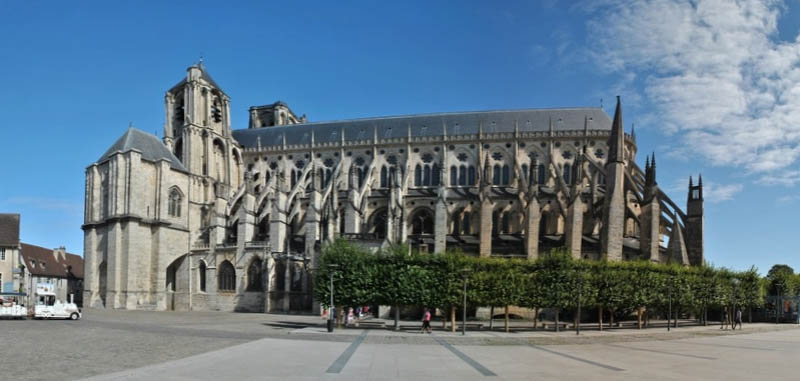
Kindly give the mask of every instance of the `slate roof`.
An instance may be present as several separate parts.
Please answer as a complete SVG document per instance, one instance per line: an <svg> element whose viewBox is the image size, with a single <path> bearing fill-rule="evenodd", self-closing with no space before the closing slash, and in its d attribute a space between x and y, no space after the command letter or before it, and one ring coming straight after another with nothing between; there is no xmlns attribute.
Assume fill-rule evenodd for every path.
<svg viewBox="0 0 800 381"><path fill-rule="evenodd" d="M115 153L120 152L126 152L132 150L136 150L140 152L143 159L155 162L164 159L170 162L170 166L175 169L188 172L183 165L157 137L133 127L129 127L127 131L97 160L97 164L106 160Z"/></svg>
<svg viewBox="0 0 800 381"><path fill-rule="evenodd" d="M207 71L205 67L202 62L199 63L191 66L192 67L196 67L200 70L201 74L201 78L221 92L225 93L221 88L213 79ZM188 81L184 78L170 89L169 92L171 92L185 84Z"/></svg>
<svg viewBox="0 0 800 381"><path fill-rule="evenodd" d="M0 246L17 246L19 243L19 236L20 214L0 214Z"/></svg>
<svg viewBox="0 0 800 381"><path fill-rule="evenodd" d="M60 277L67 278L70 270L75 277L83 279L84 274L84 265L83 258L74 254L67 253L63 259L59 256L54 255L54 250L24 243L21 243L21 254L27 270L32 274L38 276ZM35 260L35 265L32 264ZM43 268L42 263L45 264Z"/></svg>
<svg viewBox="0 0 800 381"><path fill-rule="evenodd" d="M448 135L472 135L477 134L481 125L484 133L495 133L514 132L516 124L520 132L549 131L551 120L555 131L583 130L585 118L589 118L589 130L611 130L612 121L606 112L600 108L563 108L561 109L530 109L516 110L443 113L358 119L300 124L237 130L233 131L233 135L240 144L247 148L257 147L259 138L262 147L282 145L284 137L287 145L310 144L312 130L314 134L315 144L340 141L343 128L346 141L363 140L372 140L376 127L379 139L398 138L407 137L409 125L413 136L442 136L445 125Z"/></svg>

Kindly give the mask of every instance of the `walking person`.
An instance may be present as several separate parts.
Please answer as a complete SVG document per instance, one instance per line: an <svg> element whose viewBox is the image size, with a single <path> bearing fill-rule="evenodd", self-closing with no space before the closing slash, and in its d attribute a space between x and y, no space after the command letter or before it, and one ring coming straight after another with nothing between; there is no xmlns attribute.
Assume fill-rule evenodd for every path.
<svg viewBox="0 0 800 381"><path fill-rule="evenodd" d="M722 314L722 318L721 325L720 329L727 329L729 324L729 321L728 312L727 308L723 308Z"/></svg>
<svg viewBox="0 0 800 381"><path fill-rule="evenodd" d="M420 331L420 333L428 332L429 334L432 333L432 329L430 325L431 315L431 314L428 308L425 308L424 311L422 319L422 327Z"/></svg>
<svg viewBox="0 0 800 381"><path fill-rule="evenodd" d="M737 308L735 313L735 317L733 327L735 331L737 324L739 327L739 329L742 329L742 312L741 308Z"/></svg>

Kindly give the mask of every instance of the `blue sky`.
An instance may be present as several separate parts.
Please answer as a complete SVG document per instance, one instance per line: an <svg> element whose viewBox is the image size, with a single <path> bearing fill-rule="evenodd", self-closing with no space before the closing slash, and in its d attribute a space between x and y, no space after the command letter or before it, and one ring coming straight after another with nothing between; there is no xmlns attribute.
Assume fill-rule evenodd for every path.
<svg viewBox="0 0 800 381"><path fill-rule="evenodd" d="M684 205L688 176L702 172L706 190L706 257L716 265L742 269L755 265L764 273L774 262L800 267L795 241L798 232L800 129L800 2L759 0L747 2L655 0L607 0L580 2L550 0L538 2L460 2L458 6L432 2L295 3L241 2L228 7L219 2L0 2L0 84L2 163L0 167L0 211L22 213L22 240L47 247L65 245L70 252L82 253L84 170L133 123L136 127L162 136L164 92L184 77L186 68L202 55L209 72L232 98L233 128L246 128L248 107L282 100L311 121L447 111L580 106L603 106L611 114L615 95L622 95L626 127L635 122L642 166L645 152L656 151L659 183L679 205Z"/></svg>

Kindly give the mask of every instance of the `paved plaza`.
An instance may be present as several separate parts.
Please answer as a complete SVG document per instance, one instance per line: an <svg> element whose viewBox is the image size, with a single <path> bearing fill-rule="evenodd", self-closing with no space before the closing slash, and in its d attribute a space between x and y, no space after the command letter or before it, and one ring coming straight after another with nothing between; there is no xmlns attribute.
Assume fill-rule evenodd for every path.
<svg viewBox="0 0 800 381"><path fill-rule="evenodd" d="M648 330L620 329L606 331L584 330L579 337L572 331L558 333L528 330L529 322L516 323L514 332L488 331L469 331L466 336L438 330L431 335L414 333L419 323L404 321L401 333L383 329L341 329L332 335L325 332L320 319L312 316L197 312L193 313L89 310L81 321L1 321L0 373L3 379L79 379L89 377L100 380L277 379L459 379L632 379L644 376L653 379L798 379L798 370L791 364L800 353L800 330L791 325L753 324L740 331L720 331L718 327L684 327L667 332L665 328L652 328Z"/></svg>

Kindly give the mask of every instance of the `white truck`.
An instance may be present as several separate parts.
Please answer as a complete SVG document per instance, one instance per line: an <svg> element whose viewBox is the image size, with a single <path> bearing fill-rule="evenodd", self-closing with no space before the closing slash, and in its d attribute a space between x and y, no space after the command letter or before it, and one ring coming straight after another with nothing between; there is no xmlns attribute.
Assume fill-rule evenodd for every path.
<svg viewBox="0 0 800 381"><path fill-rule="evenodd" d="M33 317L37 319L64 319L77 320L81 318L82 314L80 309L71 301L67 303L56 299L55 285L47 283L38 283L35 295L37 299L34 309Z"/></svg>

